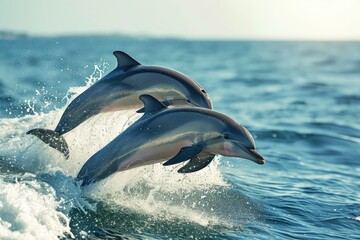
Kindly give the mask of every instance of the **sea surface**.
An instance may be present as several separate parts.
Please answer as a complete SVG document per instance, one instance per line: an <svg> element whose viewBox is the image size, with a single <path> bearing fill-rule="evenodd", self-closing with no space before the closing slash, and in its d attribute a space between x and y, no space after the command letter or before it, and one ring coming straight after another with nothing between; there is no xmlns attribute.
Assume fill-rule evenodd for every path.
<svg viewBox="0 0 360 240"><path fill-rule="evenodd" d="M322 239L360 239L360 42L282 42L260 41L197 41L170 39L140 39L115 36L67 36L63 37L33 37L0 41L0 239ZM100 78L115 68L116 60L111 53L116 50L125 51L143 64L165 66L183 72L201 84L210 95L215 109L230 116L250 130L256 141L257 149L267 160L263 166L244 159L219 157L203 170L196 173L183 175L176 172L177 167L164 167L158 164L115 174L105 180L82 189L74 183L74 177L86 160L140 117L133 111L97 115L65 136L72 154L68 160L35 137L25 133L35 127L54 129L68 103Z"/></svg>

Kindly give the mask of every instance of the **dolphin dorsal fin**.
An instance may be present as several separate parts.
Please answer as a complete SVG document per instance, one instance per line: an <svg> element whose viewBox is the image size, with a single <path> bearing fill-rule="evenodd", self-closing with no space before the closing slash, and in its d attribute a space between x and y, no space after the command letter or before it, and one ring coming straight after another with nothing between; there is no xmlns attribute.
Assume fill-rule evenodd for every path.
<svg viewBox="0 0 360 240"><path fill-rule="evenodd" d="M139 65L142 65L130 56L124 52L120 51L114 51L113 54L117 59L118 64L117 68L122 70L125 71L132 67Z"/></svg>
<svg viewBox="0 0 360 240"><path fill-rule="evenodd" d="M158 100L152 96L147 94L144 94L139 97L139 98L144 104L144 110L145 114L151 114L161 110L167 108L165 105Z"/></svg>

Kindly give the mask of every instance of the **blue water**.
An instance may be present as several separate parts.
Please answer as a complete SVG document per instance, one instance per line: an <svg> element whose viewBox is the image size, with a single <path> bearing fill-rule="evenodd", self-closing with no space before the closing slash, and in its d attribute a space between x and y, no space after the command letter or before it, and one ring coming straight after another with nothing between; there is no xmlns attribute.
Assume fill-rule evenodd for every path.
<svg viewBox="0 0 360 240"><path fill-rule="evenodd" d="M67 238L102 239L122 238L131 239L360 239L360 42L191 41L168 39L137 39L106 36L31 38L0 41L0 238L13 239L48 239ZM121 130L136 120L133 113L111 116L115 119L106 125L107 134L99 136L101 124L89 123L85 131L76 132L70 137L77 146L73 159L67 161L37 140L25 134L27 130L37 126L52 128L59 118L70 97L86 89L88 83L109 72L117 65L112 53L115 49L127 52L140 62L149 65L160 65L176 69L192 77L206 89L213 101L214 109L227 114L248 128L255 138L258 151L268 160L264 166L246 160L222 157L201 173L183 176L159 166L152 166L122 175L89 189L82 190L73 185L72 179L83 162L96 150L94 146L100 141L98 148ZM83 134L90 131L93 138L87 139ZM99 116L96 122L106 121Z"/></svg>

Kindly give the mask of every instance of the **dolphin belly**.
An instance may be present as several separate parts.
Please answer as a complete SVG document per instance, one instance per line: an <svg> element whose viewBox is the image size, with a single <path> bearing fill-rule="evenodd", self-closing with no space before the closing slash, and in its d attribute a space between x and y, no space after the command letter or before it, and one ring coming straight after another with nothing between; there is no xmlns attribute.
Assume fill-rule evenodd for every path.
<svg viewBox="0 0 360 240"><path fill-rule="evenodd" d="M123 171L138 167L159 163L163 162L175 156L179 152L181 148L190 144L190 142L185 140L181 140L183 141L179 141L171 143L155 143L146 144L140 147L135 153L123 160L119 162L118 166L117 171Z"/></svg>
<svg viewBox="0 0 360 240"><path fill-rule="evenodd" d="M102 113L118 111L125 110L138 109L142 107L143 106L141 101L139 101L137 93L133 95L121 96L119 96L113 99L108 103L102 107L100 112Z"/></svg>

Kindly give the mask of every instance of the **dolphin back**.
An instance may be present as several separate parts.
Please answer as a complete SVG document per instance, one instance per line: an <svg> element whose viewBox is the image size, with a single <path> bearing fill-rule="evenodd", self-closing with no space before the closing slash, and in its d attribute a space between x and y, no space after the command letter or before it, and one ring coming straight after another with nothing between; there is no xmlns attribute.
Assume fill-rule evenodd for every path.
<svg viewBox="0 0 360 240"><path fill-rule="evenodd" d="M25 134L28 134L36 136L45 143L52 147L53 148L59 151L67 158L69 157L69 151L68 146L63 136L62 136L58 133L52 130L37 128L29 131Z"/></svg>

